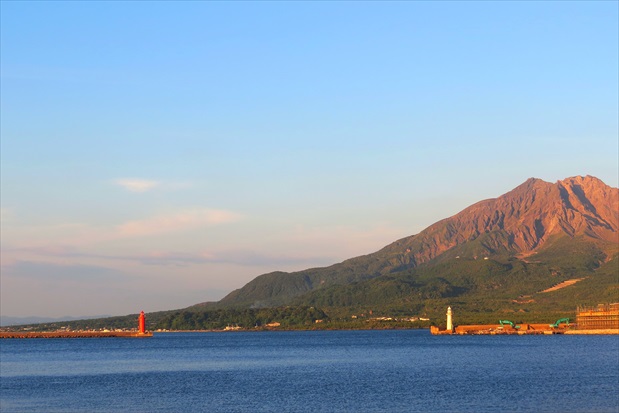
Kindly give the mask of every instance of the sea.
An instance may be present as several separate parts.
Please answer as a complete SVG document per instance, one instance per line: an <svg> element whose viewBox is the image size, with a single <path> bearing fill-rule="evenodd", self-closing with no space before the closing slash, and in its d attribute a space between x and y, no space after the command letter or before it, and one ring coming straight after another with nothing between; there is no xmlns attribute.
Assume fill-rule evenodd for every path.
<svg viewBox="0 0 619 413"><path fill-rule="evenodd" d="M619 412L619 336L542 335L538 336L433 336L426 330L382 330L378 331L336 331L185 333L155 333L152 338L24 339L0 339L0 412L145 412L300 412L558 412Z"/></svg>

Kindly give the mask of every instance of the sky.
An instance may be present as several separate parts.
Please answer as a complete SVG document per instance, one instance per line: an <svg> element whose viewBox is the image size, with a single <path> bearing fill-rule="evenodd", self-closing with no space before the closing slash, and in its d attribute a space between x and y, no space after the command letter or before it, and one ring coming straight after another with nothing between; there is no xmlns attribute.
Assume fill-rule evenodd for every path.
<svg viewBox="0 0 619 413"><path fill-rule="evenodd" d="M69 316L118 315L174 309L219 299L259 275L276 270L291 271L327 265L375 251L396 240L414 234L480 200L501 196L532 176L551 182L578 175L594 175L615 188L619 183L618 1L484 2L164 2L0 2L0 7L0 182L1 224L0 313L4 316Z"/></svg>

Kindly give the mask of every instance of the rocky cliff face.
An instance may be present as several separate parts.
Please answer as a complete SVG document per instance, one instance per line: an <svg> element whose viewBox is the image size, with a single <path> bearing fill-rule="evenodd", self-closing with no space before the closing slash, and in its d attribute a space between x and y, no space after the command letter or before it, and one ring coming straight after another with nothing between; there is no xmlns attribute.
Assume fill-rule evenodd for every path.
<svg viewBox="0 0 619 413"><path fill-rule="evenodd" d="M516 254L527 255L542 248L551 237L562 236L572 237L581 236L613 244L619 243L619 189L610 187L594 176L568 178L553 184L534 178L528 180L513 190L495 199L484 200L471 206L454 216L438 222L416 235L401 240L385 248L393 253L400 251L402 264L414 266L431 260L457 246L476 240L490 254L501 251Z"/></svg>

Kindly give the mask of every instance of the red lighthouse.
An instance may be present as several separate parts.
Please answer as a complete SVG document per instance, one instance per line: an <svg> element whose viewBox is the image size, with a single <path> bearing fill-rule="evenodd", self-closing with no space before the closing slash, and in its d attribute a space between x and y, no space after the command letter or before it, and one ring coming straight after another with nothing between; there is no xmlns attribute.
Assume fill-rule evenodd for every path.
<svg viewBox="0 0 619 413"><path fill-rule="evenodd" d="M138 318L138 333L140 334L144 334L145 332L145 315L143 311L142 310Z"/></svg>

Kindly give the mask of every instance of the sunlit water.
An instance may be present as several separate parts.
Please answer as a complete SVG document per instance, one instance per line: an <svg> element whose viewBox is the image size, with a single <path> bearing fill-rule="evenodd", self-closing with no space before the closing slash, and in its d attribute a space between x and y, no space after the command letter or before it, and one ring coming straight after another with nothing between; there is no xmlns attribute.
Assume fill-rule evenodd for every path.
<svg viewBox="0 0 619 413"><path fill-rule="evenodd" d="M0 341L0 412L381 412L619 412L619 336L433 336L424 331L357 331L157 334L148 339L37 339Z"/></svg>

